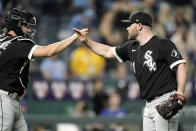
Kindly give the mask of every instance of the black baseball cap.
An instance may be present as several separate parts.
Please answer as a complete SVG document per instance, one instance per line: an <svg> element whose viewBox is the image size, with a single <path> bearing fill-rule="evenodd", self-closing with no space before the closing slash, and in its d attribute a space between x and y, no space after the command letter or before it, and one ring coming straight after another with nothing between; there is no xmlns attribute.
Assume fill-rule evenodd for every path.
<svg viewBox="0 0 196 131"><path fill-rule="evenodd" d="M133 24L134 23L140 23L144 25L152 27L152 17L148 14L144 12L140 11L139 12L135 12L131 13L131 14L128 20L121 20L122 22L127 23Z"/></svg>

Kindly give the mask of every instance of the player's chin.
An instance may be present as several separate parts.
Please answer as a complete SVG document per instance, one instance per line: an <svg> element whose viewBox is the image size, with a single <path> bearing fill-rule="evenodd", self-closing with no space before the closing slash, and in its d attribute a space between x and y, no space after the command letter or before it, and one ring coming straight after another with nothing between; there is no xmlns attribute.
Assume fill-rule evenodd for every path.
<svg viewBox="0 0 196 131"><path fill-rule="evenodd" d="M137 39L133 36L129 35L128 38L128 40L134 40Z"/></svg>

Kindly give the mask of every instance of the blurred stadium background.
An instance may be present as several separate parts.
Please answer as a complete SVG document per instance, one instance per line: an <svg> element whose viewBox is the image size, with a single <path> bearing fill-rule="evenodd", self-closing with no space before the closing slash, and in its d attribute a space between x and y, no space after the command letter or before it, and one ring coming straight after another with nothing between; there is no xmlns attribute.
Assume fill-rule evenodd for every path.
<svg viewBox="0 0 196 131"><path fill-rule="evenodd" d="M139 88L134 76L131 73L132 68L129 63L120 64L115 60L106 60L94 54L76 41L60 55L45 59L38 59L31 63L30 74L30 82L28 90L20 101L24 115L27 120L30 131L66 131L64 130L74 131L142 131L142 111L146 101L140 99L139 94ZM89 27L89 37L94 40L103 43L114 46L122 43L127 40L127 34L126 29L127 25L123 25L120 20L127 18L131 12L140 10L148 12L152 15L154 20L153 29L156 34L172 40L179 49L183 56L187 60L188 66L188 75L185 95L188 99L188 103L183 110L183 115L180 120L179 131L196 131L196 68L196 0L0 0L0 8L1 30L4 26L4 16L7 11L14 7L28 10L36 16L37 20L37 33L35 38L35 42L40 45L44 45L58 41L66 38L73 34L72 27L80 28ZM120 109L115 113L104 113L103 109L107 107L110 109Z"/></svg>

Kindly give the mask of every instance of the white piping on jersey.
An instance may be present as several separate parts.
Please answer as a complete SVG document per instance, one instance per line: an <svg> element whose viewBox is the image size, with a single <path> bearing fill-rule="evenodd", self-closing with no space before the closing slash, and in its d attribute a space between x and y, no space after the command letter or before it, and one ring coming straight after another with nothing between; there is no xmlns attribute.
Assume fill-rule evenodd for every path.
<svg viewBox="0 0 196 131"><path fill-rule="evenodd" d="M134 74L135 72L136 74L135 63L135 62L131 62L132 64Z"/></svg>
<svg viewBox="0 0 196 131"><path fill-rule="evenodd" d="M32 58L32 56L35 50L38 46L39 45L34 45L31 50L28 56L28 59L31 60Z"/></svg>
<svg viewBox="0 0 196 131"><path fill-rule="evenodd" d="M116 51L116 47L112 47L112 49L113 53L120 63L122 63L124 61L117 55Z"/></svg>
<svg viewBox="0 0 196 131"><path fill-rule="evenodd" d="M18 41L26 41L24 40L30 41L34 44L36 43L32 40L31 39L18 37Z"/></svg>
<svg viewBox="0 0 196 131"><path fill-rule="evenodd" d="M28 63L28 59L23 65L19 73L20 74L21 74L24 68L27 64ZM20 82L23 88L26 89L26 88L23 83L21 77L19 77Z"/></svg>
<svg viewBox="0 0 196 131"><path fill-rule="evenodd" d="M0 41L2 41L6 39L7 38L9 37L7 36L2 39L0 39Z"/></svg>
<svg viewBox="0 0 196 131"><path fill-rule="evenodd" d="M185 63L187 62L183 59L181 60L179 60L175 62L170 65L170 68L173 69L173 67L174 67L179 64L181 63Z"/></svg>
<svg viewBox="0 0 196 131"><path fill-rule="evenodd" d="M14 40L18 37L14 37L13 39L3 42L0 46L0 48L3 48L1 49L6 50L7 46L12 43L10 42Z"/></svg>

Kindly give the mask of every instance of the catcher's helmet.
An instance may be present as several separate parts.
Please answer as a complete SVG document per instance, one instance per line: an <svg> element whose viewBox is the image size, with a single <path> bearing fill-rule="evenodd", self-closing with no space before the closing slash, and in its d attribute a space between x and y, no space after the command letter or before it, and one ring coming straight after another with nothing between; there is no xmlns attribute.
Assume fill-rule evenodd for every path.
<svg viewBox="0 0 196 131"><path fill-rule="evenodd" d="M31 27L34 27L36 24L36 18L29 12L25 10L20 11L19 9L15 8L14 8L8 12L5 18L6 28L9 30L7 31L12 30L14 30L15 31L17 35L21 35L27 38L33 38L33 37L35 34L36 30ZM21 26L23 25L27 26L26 27L31 29L31 32L25 33L25 35L22 31Z"/></svg>

